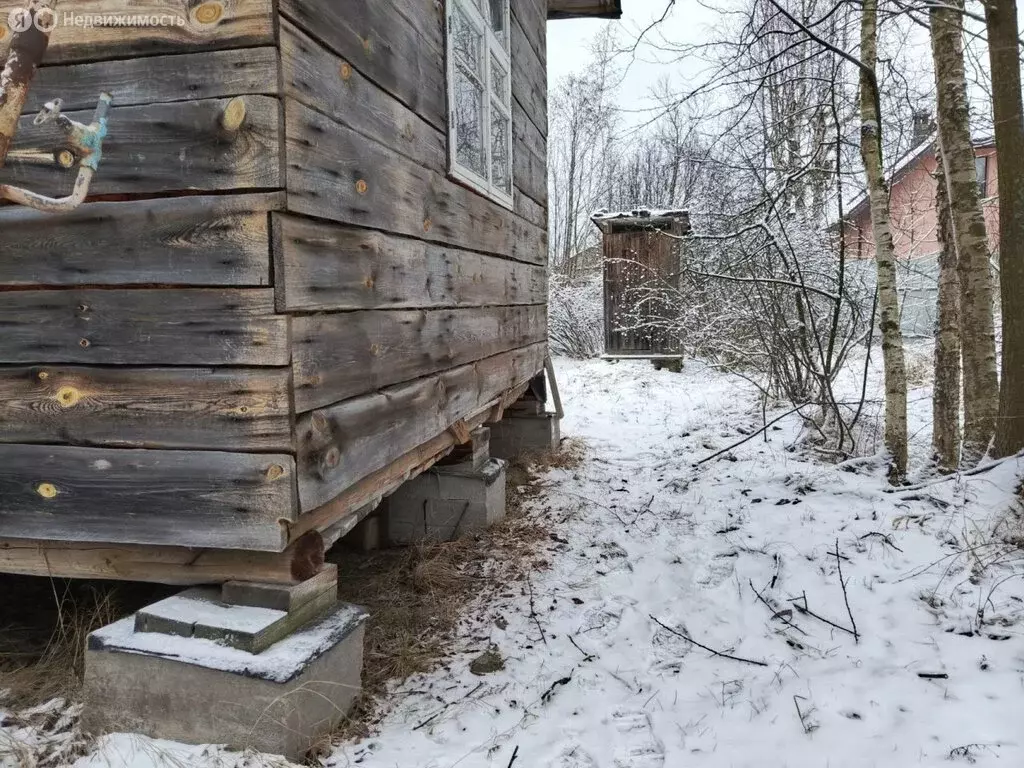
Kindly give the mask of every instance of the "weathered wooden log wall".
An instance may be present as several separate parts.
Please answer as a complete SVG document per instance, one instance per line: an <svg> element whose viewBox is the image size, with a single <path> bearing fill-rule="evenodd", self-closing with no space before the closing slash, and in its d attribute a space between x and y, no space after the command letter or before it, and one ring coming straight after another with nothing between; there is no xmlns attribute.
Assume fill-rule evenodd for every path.
<svg viewBox="0 0 1024 768"><path fill-rule="evenodd" d="M142 0L129 13L181 17L183 24L134 28L57 26L1 179L52 195L69 193L75 173L53 125L35 126L31 117L44 101L58 96L76 120L89 115L100 89L111 92L110 132L89 201L76 212L59 216L0 206L0 539L22 539L136 548L124 562L147 562L136 545L282 552L316 518L338 517L337 498L368 477L384 493L410 471L401 460L541 371L546 350L546 8L543 0L512 0L512 35L515 210L508 210L448 178L443 5L427 0L213 0ZM114 0L80 0L57 13L125 13ZM173 581L174 568L160 567L153 579ZM18 570L18 557L9 553L0 570ZM2 0L0 19L19 3Z"/></svg>

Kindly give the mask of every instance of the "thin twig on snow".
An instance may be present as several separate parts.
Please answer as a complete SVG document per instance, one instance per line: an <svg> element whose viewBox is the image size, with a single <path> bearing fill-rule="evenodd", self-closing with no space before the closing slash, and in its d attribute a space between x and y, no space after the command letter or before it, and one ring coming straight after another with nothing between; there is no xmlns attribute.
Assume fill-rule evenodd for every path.
<svg viewBox="0 0 1024 768"><path fill-rule="evenodd" d="M851 629L836 623L810 610L807 600L805 591L801 597L793 598L789 598L789 601L799 613L808 615L836 629L847 633L853 635L854 633ZM800 600L803 600L803 605L798 604Z"/></svg>
<svg viewBox="0 0 1024 768"><path fill-rule="evenodd" d="M700 643L683 633L673 628L666 625L651 614L648 616L657 624L666 630L675 635L698 647L711 653L716 656L754 665L765 667L769 666L766 662L737 656L721 652Z"/></svg>
<svg viewBox="0 0 1024 768"><path fill-rule="evenodd" d="M842 557L839 550L839 541L836 537L835 546L835 555L837 559L838 570L838 574L848 615L851 621L852 633L855 639L855 643L859 643L859 635L853 614L850 606L846 582L843 577L842 566Z"/></svg>

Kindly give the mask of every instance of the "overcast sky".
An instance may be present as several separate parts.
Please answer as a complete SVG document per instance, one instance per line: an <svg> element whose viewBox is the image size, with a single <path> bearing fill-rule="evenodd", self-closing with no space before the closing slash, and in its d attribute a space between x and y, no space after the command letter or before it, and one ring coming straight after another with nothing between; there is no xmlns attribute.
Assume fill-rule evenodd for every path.
<svg viewBox="0 0 1024 768"><path fill-rule="evenodd" d="M619 21L581 19L554 21L548 23L548 76L551 87L562 76L582 69L590 60L589 43L605 25L618 25L620 42L628 44L665 13L670 0L623 0L623 18ZM620 107L626 111L643 109L648 106L649 90L660 77L668 75L676 79L682 75L682 65L660 63L656 52L648 47L640 47L635 58L628 62L626 78L620 91ZM717 13L709 9L698 0L676 0L664 21L658 25L658 33L671 40L695 42L708 35L708 28L719 18Z"/></svg>

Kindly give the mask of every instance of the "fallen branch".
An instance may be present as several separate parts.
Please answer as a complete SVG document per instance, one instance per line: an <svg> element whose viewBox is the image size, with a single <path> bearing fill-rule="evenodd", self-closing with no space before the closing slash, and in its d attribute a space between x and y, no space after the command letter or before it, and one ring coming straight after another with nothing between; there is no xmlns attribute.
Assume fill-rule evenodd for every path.
<svg viewBox="0 0 1024 768"><path fill-rule="evenodd" d="M741 440L734 443L694 463L692 466L697 467L716 458L749 441L761 433L766 432L769 427L803 408L807 404L801 404L797 406L765 424L757 430L746 436Z"/></svg>
<svg viewBox="0 0 1024 768"><path fill-rule="evenodd" d="M688 636L668 626L649 613L649 617L657 624L671 633L702 649L711 653L716 656L754 665L765 667L769 666L766 662L749 659L717 651L694 640Z"/></svg>
<svg viewBox="0 0 1024 768"><path fill-rule="evenodd" d="M529 592L529 603L530 615L537 627L542 641L547 646L546 636L535 609L533 588L532 587L532 582L528 573L527 574L526 579Z"/></svg>
<svg viewBox="0 0 1024 768"><path fill-rule="evenodd" d="M884 543L888 545L897 551L902 552L904 551L894 543L889 535L882 533L883 532L872 531L859 537L860 541L872 536L880 537Z"/></svg>
<svg viewBox="0 0 1024 768"><path fill-rule="evenodd" d="M916 491L952 480L956 479L973 477L987 472L1007 461L1024 457L1024 449L1012 455L1001 458L991 462L988 464L945 476L912 486L907 486L896 488L888 488L883 490L884 493L900 493Z"/></svg>
<svg viewBox="0 0 1024 768"><path fill-rule="evenodd" d="M453 704L468 699L485 684L481 682L467 694L454 701L446 702L442 708L412 728L413 731L418 730L429 724L448 709Z"/></svg>
<svg viewBox="0 0 1024 768"><path fill-rule="evenodd" d="M818 727L815 723L809 722L807 718L810 714L810 712L805 714L801 709L798 702L799 699L803 699L806 701L805 697L794 695L793 699L796 710L805 734L809 734Z"/></svg>
<svg viewBox="0 0 1024 768"><path fill-rule="evenodd" d="M584 651L577 643L572 635L569 635L568 637L571 644L584 656L583 663L590 661L596 658L595 654L590 654Z"/></svg>
<svg viewBox="0 0 1024 768"><path fill-rule="evenodd" d="M836 549L834 554L837 558L838 574L848 615L851 622L852 632L856 643L859 643L859 635L853 614L849 602L846 582L843 577L842 566L842 557L839 551L839 542L837 537L835 544Z"/></svg>
<svg viewBox="0 0 1024 768"><path fill-rule="evenodd" d="M808 615L836 629L852 635L855 633L850 629L838 624L824 617L817 614L809 609L806 596L806 592L800 597L794 598L790 598L789 601L799 613ZM804 603L804 606L799 605L798 601L802 599Z"/></svg>
<svg viewBox="0 0 1024 768"><path fill-rule="evenodd" d="M518 756L519 750L518 744L515 748L507 767L507 768L511 768L515 762Z"/></svg>
<svg viewBox="0 0 1024 768"><path fill-rule="evenodd" d="M645 513L649 511L652 504L656 496L651 495L650 499L641 507L627 527L627 530L638 522L639 518Z"/></svg>
<svg viewBox="0 0 1024 768"><path fill-rule="evenodd" d="M556 688L566 685L571 681L573 672L570 672L570 674L553 682L549 688L541 695L541 703L548 703L553 696Z"/></svg>
<svg viewBox="0 0 1024 768"><path fill-rule="evenodd" d="M807 636L807 633L800 627L792 623L788 617L783 614L786 612L778 610L770 604L756 588L753 584L752 580L747 581L758 599L772 612L772 619L780 619L788 626ZM790 615L793 612L789 611Z"/></svg>

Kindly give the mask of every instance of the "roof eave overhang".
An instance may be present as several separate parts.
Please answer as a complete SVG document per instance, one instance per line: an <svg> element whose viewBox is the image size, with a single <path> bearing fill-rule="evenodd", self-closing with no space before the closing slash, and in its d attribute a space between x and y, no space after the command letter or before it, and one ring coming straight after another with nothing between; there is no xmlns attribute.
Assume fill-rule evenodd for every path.
<svg viewBox="0 0 1024 768"><path fill-rule="evenodd" d="M622 15L622 5L621 0L548 0L548 11L547 16L548 20L583 18L619 19Z"/></svg>

